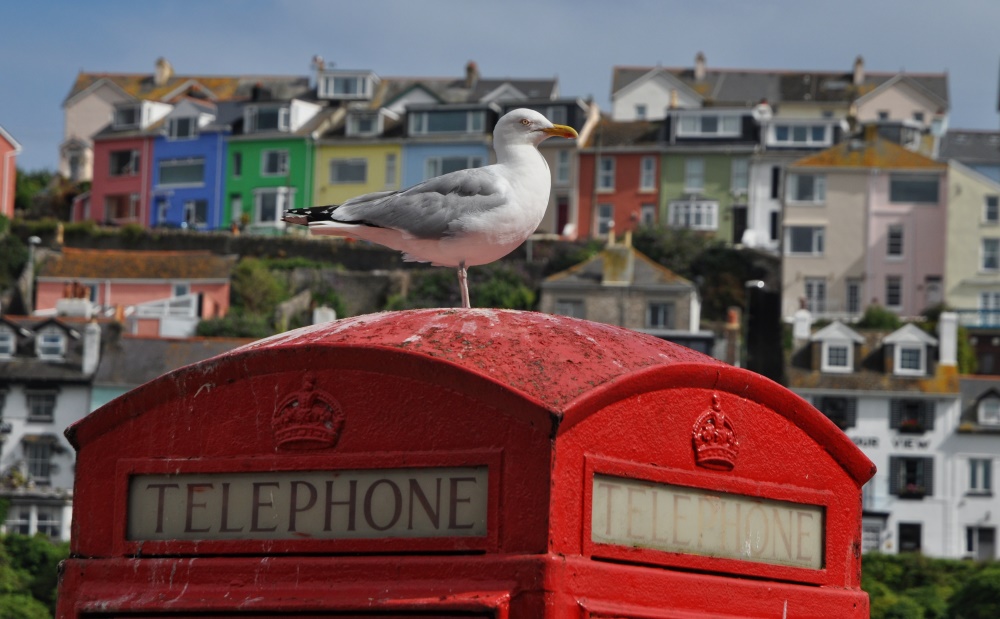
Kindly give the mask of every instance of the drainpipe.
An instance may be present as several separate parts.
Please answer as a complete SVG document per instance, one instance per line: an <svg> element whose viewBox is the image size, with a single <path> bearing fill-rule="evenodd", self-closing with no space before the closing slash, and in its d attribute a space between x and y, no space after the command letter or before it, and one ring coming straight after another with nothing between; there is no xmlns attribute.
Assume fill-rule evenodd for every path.
<svg viewBox="0 0 1000 619"><path fill-rule="evenodd" d="M2 214L4 206L7 200L7 196L15 193L9 191L10 187L10 161L14 158L21 152L21 147L18 145L11 151L4 155L3 166L3 179L2 186L4 190L4 195L0 196L0 214ZM14 205L11 201L10 208L10 217L13 218L14 212Z"/></svg>

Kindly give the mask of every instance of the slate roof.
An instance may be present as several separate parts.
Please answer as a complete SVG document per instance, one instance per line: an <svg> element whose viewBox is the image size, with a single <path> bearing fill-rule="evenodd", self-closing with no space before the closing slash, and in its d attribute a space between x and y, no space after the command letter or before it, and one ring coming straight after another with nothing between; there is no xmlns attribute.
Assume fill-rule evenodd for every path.
<svg viewBox="0 0 1000 619"><path fill-rule="evenodd" d="M693 68L687 67L656 67L618 66L613 68L612 95L655 70L665 71L681 81L714 105L754 105L766 98L772 105L784 102L849 102L872 91L901 74L885 72L866 72L864 82L858 87L853 86L853 72L823 71L721 69L706 68L704 81L695 81ZM905 77L947 105L948 101L947 73L904 73Z"/></svg>
<svg viewBox="0 0 1000 619"><path fill-rule="evenodd" d="M558 80L554 78L479 78L472 88L467 87L465 78L415 77L386 77L381 79L369 107L375 108L388 105L401 96L416 88L421 88L433 95L442 103L469 103L478 102L485 96L507 83L530 99L552 99L558 96Z"/></svg>
<svg viewBox="0 0 1000 619"><path fill-rule="evenodd" d="M939 150L939 158L943 160L955 159L964 163L995 163L1000 164L1000 132L996 131L949 130L942 139Z"/></svg>
<svg viewBox="0 0 1000 619"><path fill-rule="evenodd" d="M180 339L124 336L105 344L94 380L94 384L135 387L176 369L211 358L253 341L245 338L206 338L200 337Z"/></svg>
<svg viewBox="0 0 1000 619"><path fill-rule="evenodd" d="M867 140L847 140L825 150L798 160L791 165L796 168L814 167L821 168L839 167L844 168L869 168L909 170L915 169L936 172L945 170L948 165L907 149L892 141L875 135Z"/></svg>
<svg viewBox="0 0 1000 619"><path fill-rule="evenodd" d="M602 118L592 133L584 148L592 148L598 145L609 148L618 147L637 147L648 146L652 147L658 144L662 131L662 123L647 121L615 121L608 118Z"/></svg>
<svg viewBox="0 0 1000 619"><path fill-rule="evenodd" d="M601 286L607 272L611 273L615 282L627 281L631 286L664 286L689 288L694 289L694 284L666 267L657 263L631 246L617 245L606 249L587 260L561 272L549 276L543 282L542 287L552 287ZM633 259L629 265L622 255L623 250L631 252Z"/></svg>
<svg viewBox="0 0 1000 619"><path fill-rule="evenodd" d="M95 250L64 248L62 252L46 259L38 270L38 277L71 279L76 278L141 279L205 279L228 280L239 257L231 255L218 255L205 251L153 251Z"/></svg>
<svg viewBox="0 0 1000 619"><path fill-rule="evenodd" d="M205 98L220 100L249 100L255 85L263 85L275 96L281 98L291 98L311 92L309 76L283 76L263 75L229 76L173 75L161 85L155 85L153 73L90 73L80 71L64 103L102 81L112 83L126 93L139 100L166 101L201 92Z"/></svg>
<svg viewBox="0 0 1000 619"><path fill-rule="evenodd" d="M83 335L87 320L82 318L61 317L57 318L46 318L4 315L0 320L0 324L15 329L16 353L12 358L0 360L0 391L5 383L13 382L32 383L71 383L88 382L92 376L82 373ZM53 323L67 333L66 351L62 360L40 360L35 352L35 339L39 330ZM108 333L114 328L112 321L97 321L102 330L102 340L106 338Z"/></svg>

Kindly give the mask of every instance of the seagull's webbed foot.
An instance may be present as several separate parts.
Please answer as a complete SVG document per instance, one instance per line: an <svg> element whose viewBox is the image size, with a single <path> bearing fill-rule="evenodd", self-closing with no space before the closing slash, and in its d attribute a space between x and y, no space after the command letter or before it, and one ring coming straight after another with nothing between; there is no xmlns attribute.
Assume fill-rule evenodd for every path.
<svg viewBox="0 0 1000 619"><path fill-rule="evenodd" d="M467 275L467 271L464 260L459 264L458 273L458 277L462 300L462 308L471 308L471 306L468 288Z"/></svg>

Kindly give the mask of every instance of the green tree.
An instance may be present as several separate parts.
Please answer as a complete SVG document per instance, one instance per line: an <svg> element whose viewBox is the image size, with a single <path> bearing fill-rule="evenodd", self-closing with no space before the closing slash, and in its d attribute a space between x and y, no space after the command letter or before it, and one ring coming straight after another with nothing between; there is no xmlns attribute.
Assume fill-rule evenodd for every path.
<svg viewBox="0 0 1000 619"><path fill-rule="evenodd" d="M231 296L232 306L252 314L261 314L271 318L277 305L288 298L288 292L280 280L273 276L264 262L258 259L246 257L240 260L234 270L232 281Z"/></svg>
<svg viewBox="0 0 1000 619"><path fill-rule="evenodd" d="M26 589L32 596L54 613L58 578L58 564L68 556L68 543L56 544L43 535L29 536L10 534L5 536L3 542L10 560L10 565L19 572L29 575Z"/></svg>
<svg viewBox="0 0 1000 619"><path fill-rule="evenodd" d="M46 170L38 170L30 172L18 169L15 185L15 209L26 212L30 210L36 200L44 195L53 180L53 172Z"/></svg>
<svg viewBox="0 0 1000 619"><path fill-rule="evenodd" d="M470 287L470 300L473 307L507 309L530 310L534 307L536 295L527 276L505 263L495 263L478 267Z"/></svg>
<svg viewBox="0 0 1000 619"><path fill-rule="evenodd" d="M240 308L232 308L225 317L199 321L196 331L197 335L203 337L227 337L260 339L274 334L275 330L269 317L265 315L246 312Z"/></svg>
<svg viewBox="0 0 1000 619"><path fill-rule="evenodd" d="M42 603L30 595L24 594L0 594L0 617L7 619L47 619L51 617L53 613Z"/></svg>
<svg viewBox="0 0 1000 619"><path fill-rule="evenodd" d="M871 304L866 309L860 321L855 326L859 328L890 330L895 330L901 327L903 323L897 314L877 304Z"/></svg>

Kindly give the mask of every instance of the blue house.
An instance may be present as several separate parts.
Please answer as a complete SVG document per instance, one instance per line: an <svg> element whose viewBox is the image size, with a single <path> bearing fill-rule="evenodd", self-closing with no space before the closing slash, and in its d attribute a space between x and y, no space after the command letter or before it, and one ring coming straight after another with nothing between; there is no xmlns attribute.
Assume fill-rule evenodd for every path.
<svg viewBox="0 0 1000 619"><path fill-rule="evenodd" d="M493 128L499 116L496 106L479 104L447 104L443 105L412 105L407 108L407 139L403 144L402 187L408 187L427 179L456 170L480 167L492 163L491 137Z"/></svg>
<svg viewBox="0 0 1000 619"><path fill-rule="evenodd" d="M158 127L159 134L154 141L151 191L152 197L151 226L177 227L204 230L223 227L223 217L226 140L230 132L229 123L240 114L238 106L231 103L216 103L186 99L175 106Z"/></svg>

